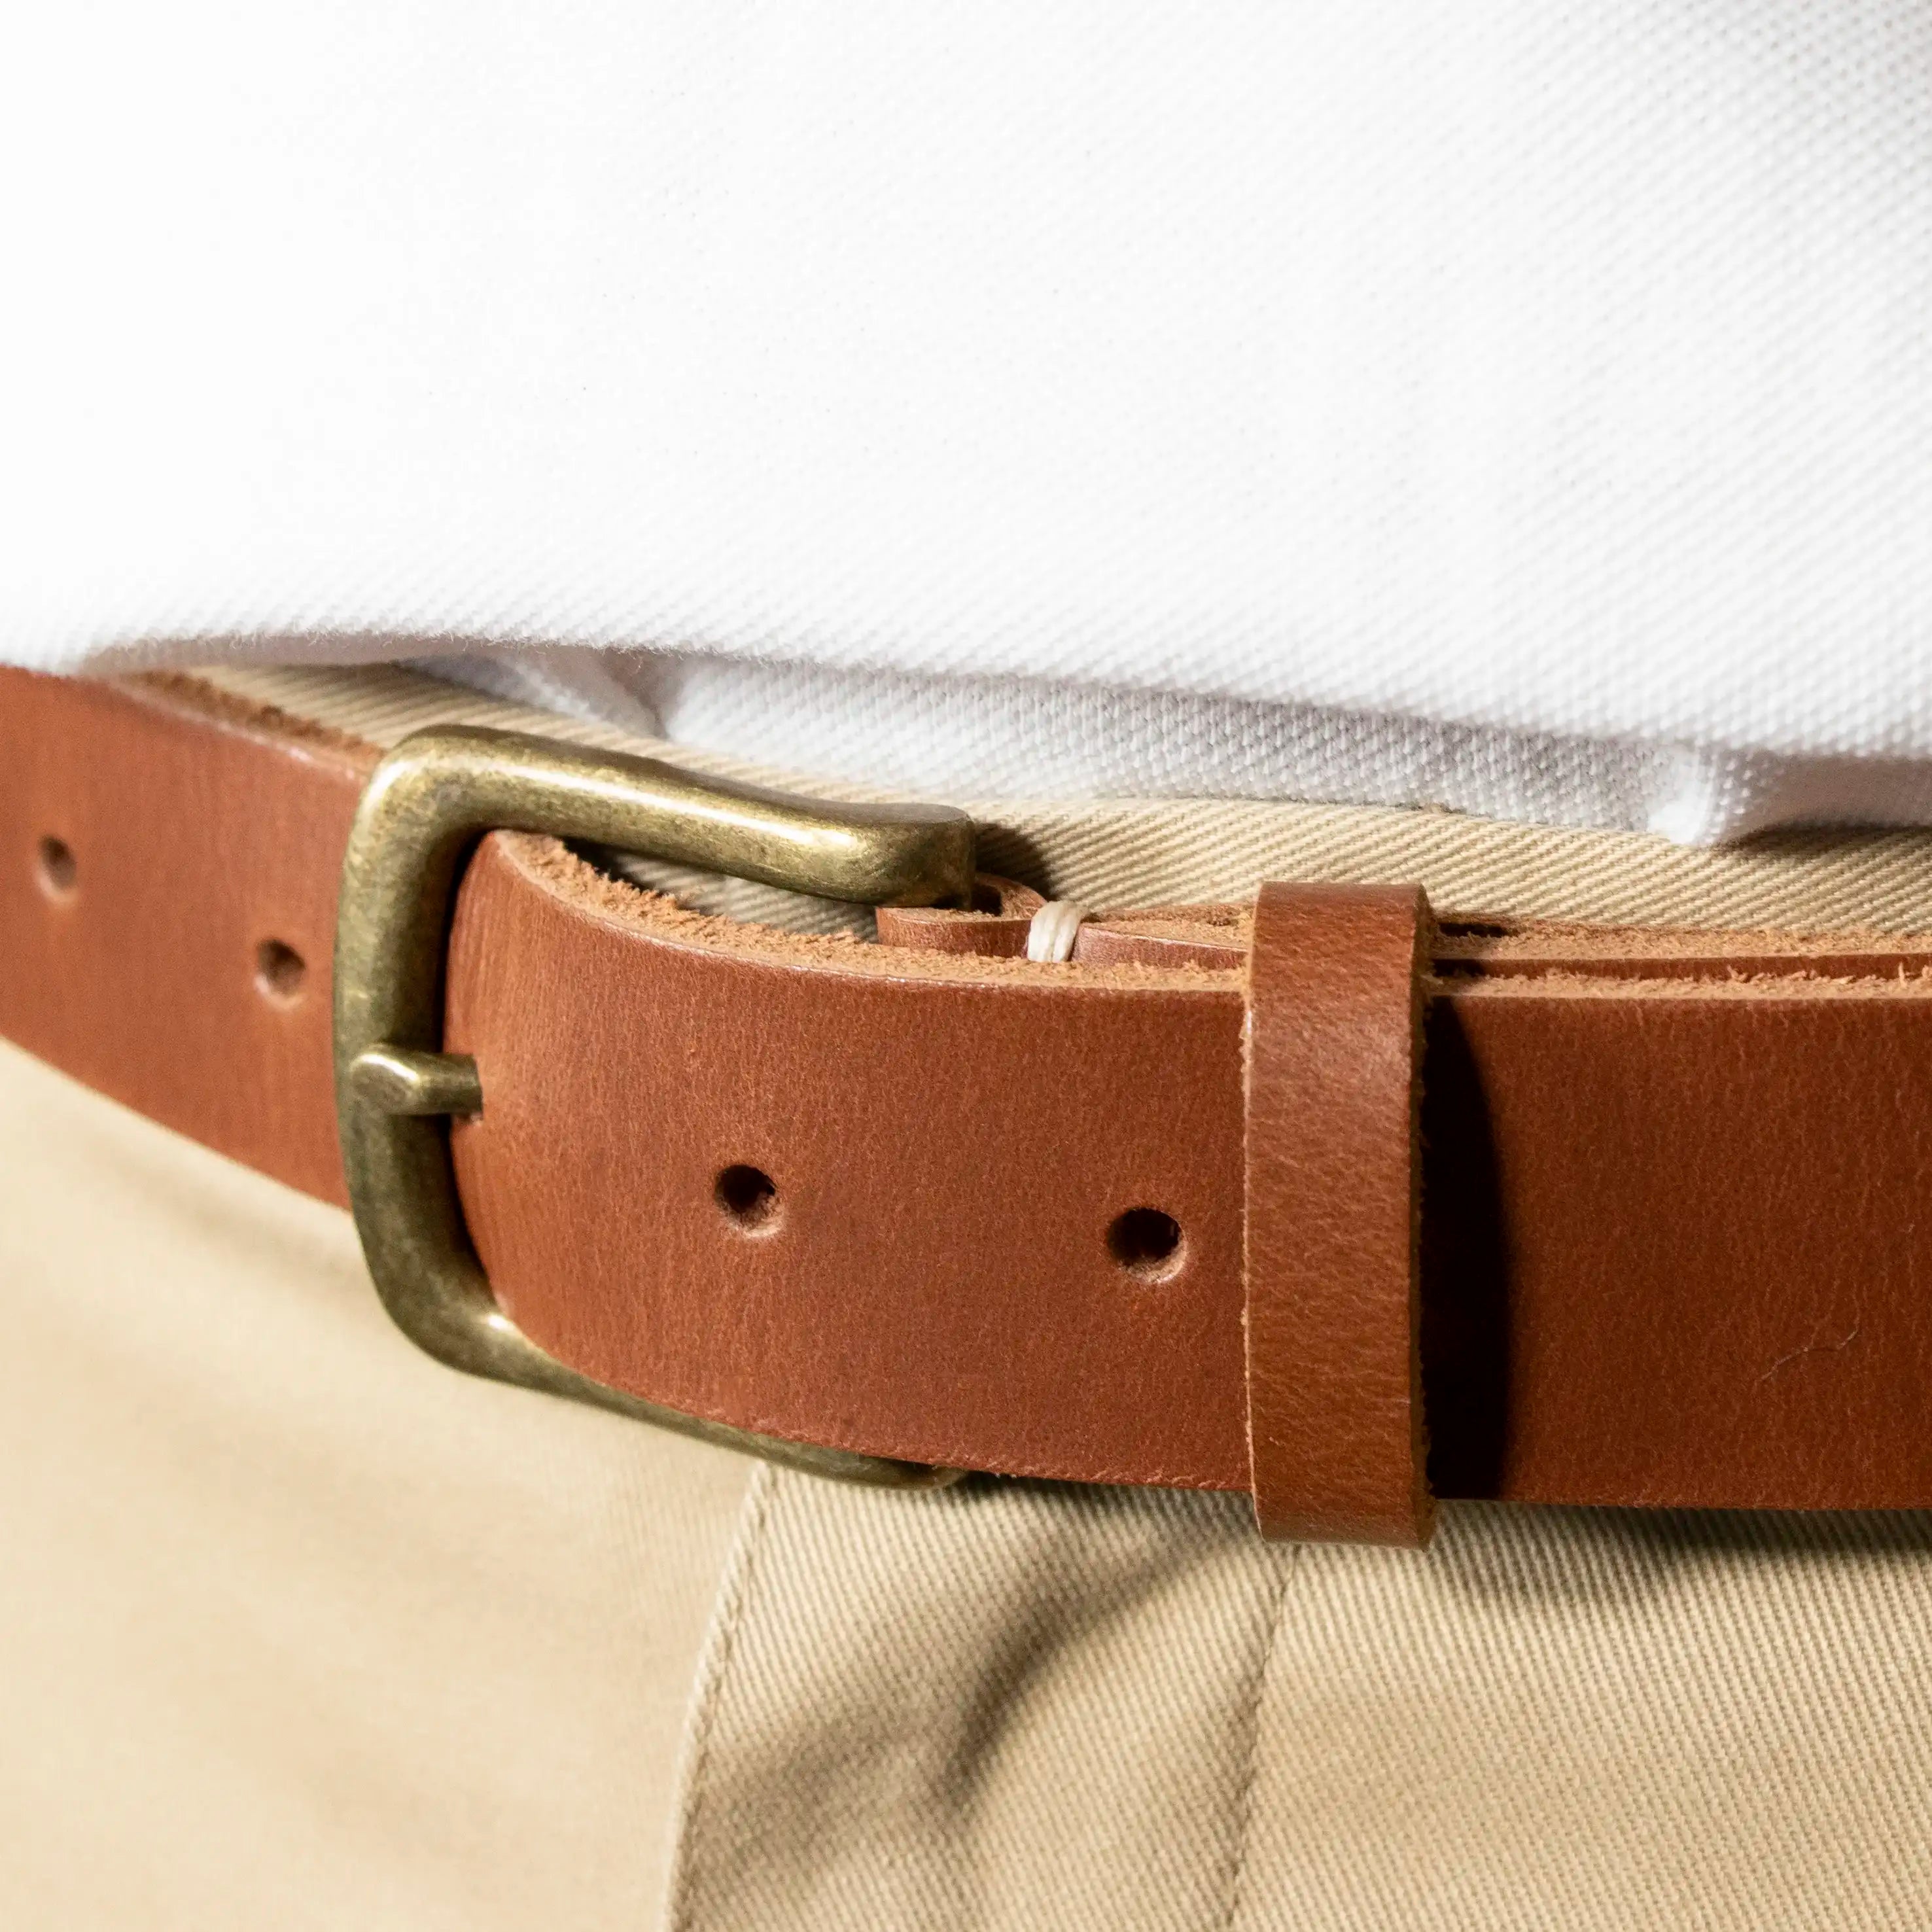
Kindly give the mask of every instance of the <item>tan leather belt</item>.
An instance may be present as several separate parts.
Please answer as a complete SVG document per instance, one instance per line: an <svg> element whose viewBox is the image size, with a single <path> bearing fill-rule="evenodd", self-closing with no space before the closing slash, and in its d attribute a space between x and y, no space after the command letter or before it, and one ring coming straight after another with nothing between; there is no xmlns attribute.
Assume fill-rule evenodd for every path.
<svg viewBox="0 0 1932 1932"><path fill-rule="evenodd" d="M1068 964L1022 958L1033 896L983 881L976 910L884 910L878 946L786 934L698 916L612 880L552 838L499 832L468 859L448 926L445 992L386 1007L397 1025L349 1046L343 1077L352 1160L456 1184L442 1223L422 1215L370 1262L395 1307L427 1269L466 1266L483 1300L405 1316L451 1360L628 1408L828 1450L836 1466L884 1480L962 1469L1075 1480L1250 1490L1275 1533L1421 1540L1433 1495L1585 1504L1832 1508L1932 1505L1932 941L1632 931L1430 917L1419 891L1270 885L1252 907L1188 908L1088 920ZM122 1102L314 1196L346 1201L332 1050L331 964L339 883L375 750L176 680L86 684L5 672L0 690L0 1032ZM362 821L417 808L394 754ZM456 819L422 848L452 874L467 850ZM358 1199L366 1239L386 1209Z"/></svg>

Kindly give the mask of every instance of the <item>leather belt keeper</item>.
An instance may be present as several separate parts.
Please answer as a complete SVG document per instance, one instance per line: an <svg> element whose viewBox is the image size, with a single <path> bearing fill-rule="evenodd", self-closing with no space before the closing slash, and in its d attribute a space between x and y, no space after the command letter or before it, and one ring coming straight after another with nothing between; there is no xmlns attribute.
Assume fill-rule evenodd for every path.
<svg viewBox="0 0 1932 1932"><path fill-rule="evenodd" d="M1923 1210L1932 1116L1932 947L1913 939L1666 932L1430 916L1414 889L1266 886L1257 903L1090 918L1067 964L1022 958L1034 895L991 880L986 910L880 912L878 946L784 934L697 915L612 880L550 839L498 833L467 864L448 939L443 1046L477 1063L483 1109L448 1130L464 1222L502 1310L560 1362L650 1402L765 1435L925 1464L1069 1480L1250 1490L1271 1534L1424 1540L1433 1494L1556 1503L1810 1508L1932 1505L1932 1217ZM0 1033L124 1103L324 1200L344 1200L330 1057L330 949L342 852L375 750L177 678L89 684L0 673Z"/></svg>
<svg viewBox="0 0 1932 1932"><path fill-rule="evenodd" d="M1245 1326L1251 1478L1258 1522L1270 1537L1418 1544L1426 1541L1433 1517L1425 1468L1418 1264L1422 989L1430 923L1424 895L1412 887L1268 885L1258 892L1250 941L1246 1042Z"/></svg>

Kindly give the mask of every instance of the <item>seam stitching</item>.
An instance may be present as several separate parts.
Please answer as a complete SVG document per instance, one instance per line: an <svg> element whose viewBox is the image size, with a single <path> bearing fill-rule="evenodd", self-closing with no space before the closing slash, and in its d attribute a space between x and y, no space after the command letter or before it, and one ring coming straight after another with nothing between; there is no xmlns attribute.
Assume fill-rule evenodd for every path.
<svg viewBox="0 0 1932 1932"><path fill-rule="evenodd" d="M1289 1578L1300 1560L1304 1546L1297 1544L1288 1554L1288 1562L1276 1566L1277 1576L1267 1635L1255 1672L1249 1712L1246 1767L1237 1798L1236 1834L1222 1932L1234 1932L1246 1894L1256 1794L1258 1782L1261 1712L1273 1670L1283 1624Z"/></svg>
<svg viewBox="0 0 1932 1932"><path fill-rule="evenodd" d="M700 1670L680 1785L680 1798L674 1820L673 1858L662 1920L666 1932L682 1932L694 1923L690 1915L695 1882L694 1852L709 1796L708 1775L720 1708L751 1592L753 1574L764 1538L777 1473L771 1464L757 1463L750 1479L730 1568L721 1587L711 1639Z"/></svg>

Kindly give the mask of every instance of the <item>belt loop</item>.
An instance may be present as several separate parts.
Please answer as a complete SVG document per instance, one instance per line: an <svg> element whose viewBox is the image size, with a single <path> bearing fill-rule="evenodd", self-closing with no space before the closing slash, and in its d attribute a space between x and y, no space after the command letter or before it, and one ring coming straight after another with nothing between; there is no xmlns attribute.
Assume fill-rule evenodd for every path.
<svg viewBox="0 0 1932 1932"><path fill-rule="evenodd" d="M1431 923L1426 897L1415 887L1268 884L1261 889L1256 909L1246 1027L1245 1319L1250 1460L1257 1522L1270 1538L1423 1545L1432 1529L1433 1502L1427 1486L1419 1348L1419 1118L1422 988Z"/></svg>

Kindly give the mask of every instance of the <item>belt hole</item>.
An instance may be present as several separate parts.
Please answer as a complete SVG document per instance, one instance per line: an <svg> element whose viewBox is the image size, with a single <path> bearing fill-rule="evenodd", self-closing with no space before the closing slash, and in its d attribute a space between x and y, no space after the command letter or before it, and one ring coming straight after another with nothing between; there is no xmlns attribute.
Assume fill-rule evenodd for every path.
<svg viewBox="0 0 1932 1932"><path fill-rule="evenodd" d="M751 1165L734 1164L723 1168L716 1177L713 1192L718 1207L728 1220L742 1232L750 1234L770 1232L777 1226L779 1205L776 1184L765 1172Z"/></svg>
<svg viewBox="0 0 1932 1932"><path fill-rule="evenodd" d="M78 884L78 862L70 847L59 838L48 834L39 838L37 853L37 871L42 890L50 897L62 900L75 896Z"/></svg>
<svg viewBox="0 0 1932 1932"><path fill-rule="evenodd" d="M255 950L255 984L263 998L282 1006L293 1004L300 997L306 974L306 963L299 952L279 939L270 938L260 941Z"/></svg>
<svg viewBox="0 0 1932 1932"><path fill-rule="evenodd" d="M1184 1257L1184 1234L1178 1222L1166 1212L1150 1208L1134 1208L1120 1214L1108 1226L1106 1244L1112 1258L1126 1271L1143 1280L1156 1282L1167 1280L1178 1271Z"/></svg>

